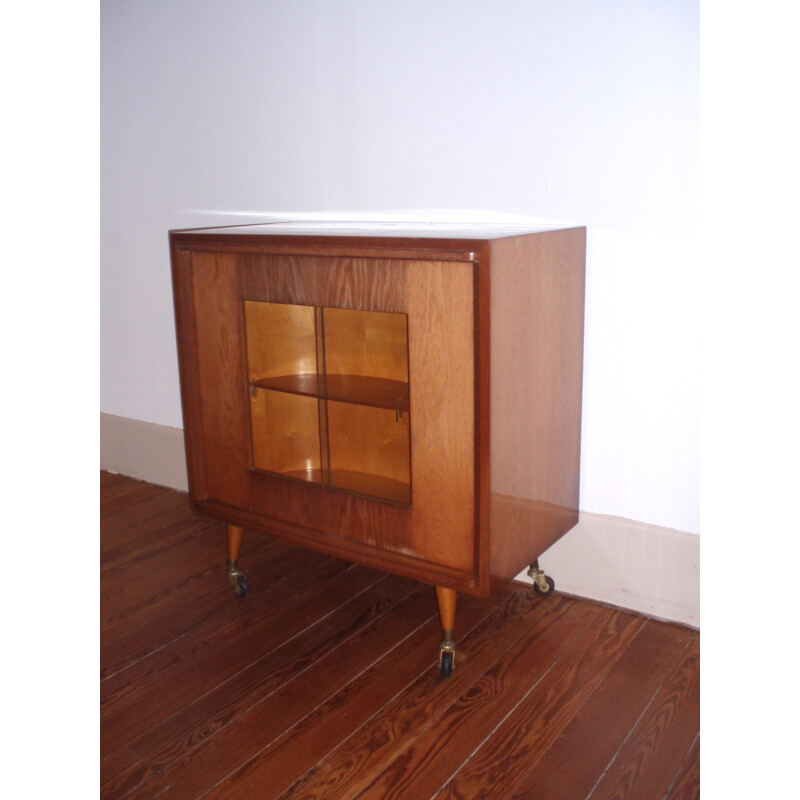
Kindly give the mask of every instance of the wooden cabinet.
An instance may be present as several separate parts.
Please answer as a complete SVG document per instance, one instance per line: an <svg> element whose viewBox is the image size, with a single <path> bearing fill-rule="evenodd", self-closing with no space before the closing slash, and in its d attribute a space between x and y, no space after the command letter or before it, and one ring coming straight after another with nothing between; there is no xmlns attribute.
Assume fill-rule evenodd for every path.
<svg viewBox="0 0 800 800"><path fill-rule="evenodd" d="M170 232L183 409L191 501L197 510L228 522L230 579L240 593L247 587L237 563L242 529L264 532L307 547L436 585L444 632L443 672L452 662L456 591L486 596L525 567L578 522L585 242L585 229L529 230L474 225L460 228L426 225L317 223L270 224Z"/></svg>

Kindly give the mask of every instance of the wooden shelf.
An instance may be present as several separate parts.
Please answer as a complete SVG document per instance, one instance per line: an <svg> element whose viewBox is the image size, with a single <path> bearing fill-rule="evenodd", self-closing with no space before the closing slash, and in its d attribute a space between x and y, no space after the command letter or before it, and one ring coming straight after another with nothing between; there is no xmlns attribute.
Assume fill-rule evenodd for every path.
<svg viewBox="0 0 800 800"><path fill-rule="evenodd" d="M408 383L387 379L353 375L327 374L327 398L331 400L405 412L409 412L410 408ZM254 380L251 385L259 388L321 398L318 377L315 373L305 375L287 375Z"/></svg>
<svg viewBox="0 0 800 800"><path fill-rule="evenodd" d="M316 468L312 469L300 470L288 470L277 473L285 477L306 482L318 484L323 484L326 476L323 470Z"/></svg>
<svg viewBox="0 0 800 800"><path fill-rule="evenodd" d="M377 475L346 470L333 469L331 473L331 486L337 489L371 497L378 498L405 505L411 505L411 489L410 484Z"/></svg>
<svg viewBox="0 0 800 800"><path fill-rule="evenodd" d="M387 379L353 375L327 374L327 393L328 399L368 406L408 412L410 407L408 383Z"/></svg>
<svg viewBox="0 0 800 800"><path fill-rule="evenodd" d="M320 397L318 382L318 377L316 373L311 374L287 375L259 379L251 382L251 386L263 389L266 389L311 397Z"/></svg>
<svg viewBox="0 0 800 800"><path fill-rule="evenodd" d="M409 484L379 475L347 470L335 469L329 472L314 468L305 470L288 470L277 472L266 470L258 470L270 474L275 474L283 477L333 488L347 492L403 505L411 505L411 488Z"/></svg>

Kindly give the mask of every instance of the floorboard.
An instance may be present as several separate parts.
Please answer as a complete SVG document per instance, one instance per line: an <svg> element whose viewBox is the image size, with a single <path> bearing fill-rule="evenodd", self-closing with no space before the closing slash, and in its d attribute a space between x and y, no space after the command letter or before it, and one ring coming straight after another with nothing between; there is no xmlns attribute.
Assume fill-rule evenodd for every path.
<svg viewBox="0 0 800 800"><path fill-rule="evenodd" d="M589 795L633 728L642 712L648 705L695 634L687 629L678 629L665 623L647 620L629 646L608 672L592 695L538 761L531 761L527 773L512 796L517 800L557 800L570 796L583 798Z"/></svg>
<svg viewBox="0 0 800 800"><path fill-rule="evenodd" d="M470 687L518 641L531 627L534 613L540 630L544 630L550 625L556 626L576 603L573 599L558 595L545 600L531 591L512 591L471 631L462 630L458 645L457 666L448 680L442 682L435 670L426 670L401 693L379 711L351 737L342 742L289 789L281 798L298 797L333 800L342 797L341 791L355 798L395 759L411 745L453 705L462 693Z"/></svg>
<svg viewBox="0 0 800 800"><path fill-rule="evenodd" d="M101 471L101 661L100 665L101 795L104 799L301 798L305 800L506 798L691 800L699 797L699 635L697 631L560 594L545 598L516 583L488 600L459 596L456 666L449 680L439 677L436 661L440 633L433 588L253 534L246 535L240 562L252 590L247 598L237 598L226 579L225 525L193 513L184 494Z"/></svg>
<svg viewBox="0 0 800 800"><path fill-rule="evenodd" d="M596 800L619 797L642 798L663 798L681 769L689 751L694 744L699 727L699 637L695 636L685 653L649 705L605 773L591 796Z"/></svg>
<svg viewBox="0 0 800 800"><path fill-rule="evenodd" d="M602 682L643 626L644 620L634 615L619 610L603 609L606 613L590 626L584 633L523 697L437 796L444 799L485 797L508 798L522 779L526 772L552 744Z"/></svg>

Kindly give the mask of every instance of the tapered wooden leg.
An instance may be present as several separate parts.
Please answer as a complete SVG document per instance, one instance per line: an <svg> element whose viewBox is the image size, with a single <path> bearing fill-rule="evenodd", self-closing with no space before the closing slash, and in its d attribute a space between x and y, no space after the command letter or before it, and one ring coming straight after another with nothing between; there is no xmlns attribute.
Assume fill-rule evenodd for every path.
<svg viewBox="0 0 800 800"><path fill-rule="evenodd" d="M439 647L440 666L442 677L448 677L451 673L454 664L455 650L454 636L455 632L455 621L457 598L457 592L452 589L436 586L436 593L439 613L442 630L442 640Z"/></svg>
<svg viewBox="0 0 800 800"><path fill-rule="evenodd" d="M241 547L243 536L243 528L229 524L228 523L227 528L228 568L227 570L228 578L237 595L244 597L249 593L249 587L242 571L238 569L238 559Z"/></svg>
<svg viewBox="0 0 800 800"><path fill-rule="evenodd" d="M237 561L239 556L240 551L243 538L243 528L229 524L228 523L227 531L228 557L229 561Z"/></svg>

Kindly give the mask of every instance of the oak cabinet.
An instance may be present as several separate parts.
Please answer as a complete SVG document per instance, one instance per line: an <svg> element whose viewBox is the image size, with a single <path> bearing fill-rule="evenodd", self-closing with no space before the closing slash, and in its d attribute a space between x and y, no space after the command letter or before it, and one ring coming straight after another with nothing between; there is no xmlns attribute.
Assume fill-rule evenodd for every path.
<svg viewBox="0 0 800 800"><path fill-rule="evenodd" d="M247 588L237 562L243 529L263 532L317 550L436 585L442 621L444 673L452 663L456 591L486 596L529 564L578 521L585 244L585 228L535 230L483 225L280 223L170 232L184 424L191 501L195 509L229 523L229 577L240 594Z"/></svg>

